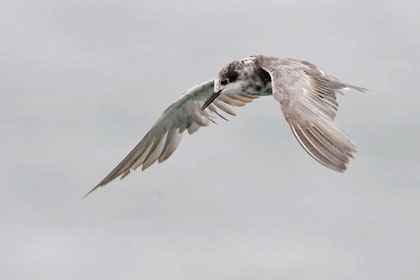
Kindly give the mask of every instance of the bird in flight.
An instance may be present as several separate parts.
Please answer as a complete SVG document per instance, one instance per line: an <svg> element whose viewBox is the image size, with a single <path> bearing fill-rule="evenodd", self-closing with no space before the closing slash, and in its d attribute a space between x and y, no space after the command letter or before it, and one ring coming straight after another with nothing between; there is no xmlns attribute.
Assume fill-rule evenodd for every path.
<svg viewBox="0 0 420 280"><path fill-rule="evenodd" d="M160 163L166 160L176 149L185 130L190 134L195 132L202 126L207 126L218 118L226 119L222 112L235 116L231 106L243 106L262 96L272 96L279 102L284 115L296 138L309 155L325 166L336 171L342 172L346 169L346 165L356 150L353 142L336 124L334 120L338 106L335 95L345 89L351 89L366 93L366 89L344 83L309 62L293 59L287 59L258 55L231 62L221 69L215 78L195 86L188 90L169 106L143 138L123 160L96 186L85 195L86 196L98 188L105 185L120 176L123 178L139 167L144 170L157 161Z"/></svg>

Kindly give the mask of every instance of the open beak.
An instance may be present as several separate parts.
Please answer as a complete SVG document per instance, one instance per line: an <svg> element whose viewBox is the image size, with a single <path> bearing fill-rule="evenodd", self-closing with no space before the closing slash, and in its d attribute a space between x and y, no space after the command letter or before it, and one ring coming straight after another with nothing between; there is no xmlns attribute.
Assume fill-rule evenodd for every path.
<svg viewBox="0 0 420 280"><path fill-rule="evenodd" d="M201 109L202 110L203 110L209 106L220 94L221 92L221 90L217 92L213 92L213 93L210 97L204 104Z"/></svg>

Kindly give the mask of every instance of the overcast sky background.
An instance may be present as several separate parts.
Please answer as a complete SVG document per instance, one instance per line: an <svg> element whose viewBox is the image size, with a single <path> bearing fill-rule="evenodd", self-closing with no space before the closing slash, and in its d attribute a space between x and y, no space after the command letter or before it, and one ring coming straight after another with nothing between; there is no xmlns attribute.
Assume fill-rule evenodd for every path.
<svg viewBox="0 0 420 280"><path fill-rule="evenodd" d="M152 1L54 1L17 1L4 2L0 13L0 115L1 128L0 199L0 279L253 279L420 279L420 124L419 93L420 1ZM185 135L179 148L166 163L133 173L122 181L116 180L82 201L81 196L100 181L135 145L169 104L191 86L211 78L228 62L257 54L306 59L347 82L375 90L366 94L350 92L341 98L337 121L358 145L358 152L344 175L328 170L309 157L296 141L284 119L278 103L271 97L261 98L252 104L236 110L238 117L201 130L192 136Z"/></svg>

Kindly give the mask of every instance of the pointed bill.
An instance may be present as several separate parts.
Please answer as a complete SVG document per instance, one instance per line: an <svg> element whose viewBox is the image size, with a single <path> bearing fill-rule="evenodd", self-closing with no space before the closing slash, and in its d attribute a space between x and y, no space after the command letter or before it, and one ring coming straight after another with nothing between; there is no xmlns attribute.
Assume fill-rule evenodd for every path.
<svg viewBox="0 0 420 280"><path fill-rule="evenodd" d="M217 91L219 92L214 92L210 97L204 104L201 109L202 111L208 107L216 98L220 95L221 91Z"/></svg>

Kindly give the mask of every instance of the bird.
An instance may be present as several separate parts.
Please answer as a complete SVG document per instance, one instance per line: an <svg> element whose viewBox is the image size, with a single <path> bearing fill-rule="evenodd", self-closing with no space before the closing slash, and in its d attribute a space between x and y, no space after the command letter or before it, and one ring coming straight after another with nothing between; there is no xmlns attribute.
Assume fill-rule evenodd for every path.
<svg viewBox="0 0 420 280"><path fill-rule="evenodd" d="M337 78L311 63L306 61L288 58L280 58L261 55L256 55L239 60L230 62L219 71L215 78L190 88L170 105L141 140L115 168L101 181L87 193L84 197L118 177L124 178L132 171L141 166L142 171L146 169L156 162L160 163L169 158L176 149L185 131L191 134L197 131L200 127L207 126L219 119L227 120L225 113L234 116L233 106L243 106L262 96L273 96L280 104L281 109L294 135L300 144L309 155L326 167L339 172L345 171L350 158L354 157L357 148L354 143L337 125L334 121L338 107L336 95L346 89L350 89L365 93L367 89L342 82Z"/></svg>

